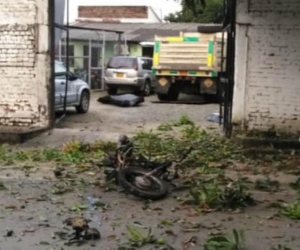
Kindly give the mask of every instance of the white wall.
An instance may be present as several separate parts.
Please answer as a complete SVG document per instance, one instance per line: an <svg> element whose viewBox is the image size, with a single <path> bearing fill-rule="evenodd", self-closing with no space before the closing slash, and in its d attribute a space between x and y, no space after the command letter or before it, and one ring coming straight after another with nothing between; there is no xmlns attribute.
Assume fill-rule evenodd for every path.
<svg viewBox="0 0 300 250"><path fill-rule="evenodd" d="M20 1L0 0L0 101L0 126L39 127L45 127L49 125L48 99L48 89L50 82L50 62L49 47L50 41L49 37L48 16L48 1L44 0L24 0Z"/></svg>
<svg viewBox="0 0 300 250"><path fill-rule="evenodd" d="M237 28L235 74L235 84L233 106L233 121L238 124L242 125L242 129L254 129L267 130L273 126L278 130L288 132L295 132L300 131L300 0L239 0L237 7Z"/></svg>

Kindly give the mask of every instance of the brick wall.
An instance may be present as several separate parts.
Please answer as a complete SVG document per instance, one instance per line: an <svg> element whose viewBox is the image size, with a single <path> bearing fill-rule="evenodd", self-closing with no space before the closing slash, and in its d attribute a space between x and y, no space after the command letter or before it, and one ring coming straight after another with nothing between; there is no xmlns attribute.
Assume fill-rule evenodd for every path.
<svg viewBox="0 0 300 250"><path fill-rule="evenodd" d="M237 8L236 72L235 79L236 83L235 87L234 96L233 121L239 124L242 124L244 129L255 129L266 130L274 126L278 130L289 132L295 132L300 131L300 17L300 0L274 0L270 1L264 0L239 0Z"/></svg>
<svg viewBox="0 0 300 250"><path fill-rule="evenodd" d="M108 19L112 18L113 19L130 18L134 19L135 18L148 18L148 7L144 6L79 6L78 9L78 17L81 18L95 18Z"/></svg>
<svg viewBox="0 0 300 250"><path fill-rule="evenodd" d="M0 3L0 90L0 126L37 127L47 127L49 124L49 96L48 92L50 81L50 55L49 50L50 42L49 37L48 14L48 2L43 0L18 0L14 1L8 0L1 0Z"/></svg>

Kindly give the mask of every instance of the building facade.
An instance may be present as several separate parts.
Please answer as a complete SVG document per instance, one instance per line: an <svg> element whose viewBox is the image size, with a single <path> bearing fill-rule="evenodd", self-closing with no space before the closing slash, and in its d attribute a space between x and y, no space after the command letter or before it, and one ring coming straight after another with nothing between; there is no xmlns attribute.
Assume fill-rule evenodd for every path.
<svg viewBox="0 0 300 250"><path fill-rule="evenodd" d="M157 23L162 22L161 18L157 14L151 6L103 6L100 5L96 6L78 6L78 20L84 21L88 20L93 21L111 22L132 23Z"/></svg>
<svg viewBox="0 0 300 250"><path fill-rule="evenodd" d="M300 0L240 0L237 1L236 32L235 78L235 83L233 105L233 122L239 126L244 130L267 130L271 128L290 133L295 133L300 131L300 20Z"/></svg>
<svg viewBox="0 0 300 250"><path fill-rule="evenodd" d="M50 123L50 113L49 108L51 85L50 86L51 70L50 43L51 45L49 22L50 19L48 1L40 0L26 0L20 1L0 0L0 73L1 77L0 84L0 130L8 127L31 128L48 127Z"/></svg>

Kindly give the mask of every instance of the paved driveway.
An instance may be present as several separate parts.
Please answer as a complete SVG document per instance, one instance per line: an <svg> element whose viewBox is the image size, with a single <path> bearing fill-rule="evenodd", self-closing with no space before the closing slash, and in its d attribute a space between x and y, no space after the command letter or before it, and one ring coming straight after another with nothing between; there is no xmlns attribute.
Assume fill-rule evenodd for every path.
<svg viewBox="0 0 300 250"><path fill-rule="evenodd" d="M122 108L117 106L101 104L97 100L100 96L107 93L101 92L94 92L92 97L90 111L86 114L77 114L73 108L69 109L67 117L57 124L56 128L52 131L35 138L27 143L23 144L24 147L45 146L52 146L59 145L74 138L89 142L100 139L116 140L119 134L124 133L130 135L134 133L138 130L155 128L163 122L169 122L170 120L179 119L182 115L186 115L195 121L198 126L219 128L218 124L206 121L206 117L219 109L217 104L200 104L196 105L188 104L160 104L151 102L157 100L156 94L146 98L145 102L139 107ZM199 97L182 95L179 99L184 100L188 100L192 99L199 100Z"/></svg>

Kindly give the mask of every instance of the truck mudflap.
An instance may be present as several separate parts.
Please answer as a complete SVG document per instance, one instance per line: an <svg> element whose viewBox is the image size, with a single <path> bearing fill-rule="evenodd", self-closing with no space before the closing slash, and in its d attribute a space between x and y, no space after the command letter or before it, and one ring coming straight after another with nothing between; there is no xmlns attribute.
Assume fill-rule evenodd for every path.
<svg viewBox="0 0 300 250"><path fill-rule="evenodd" d="M162 76L157 78L156 92L162 94L167 94L170 88L171 84L170 78Z"/></svg>

